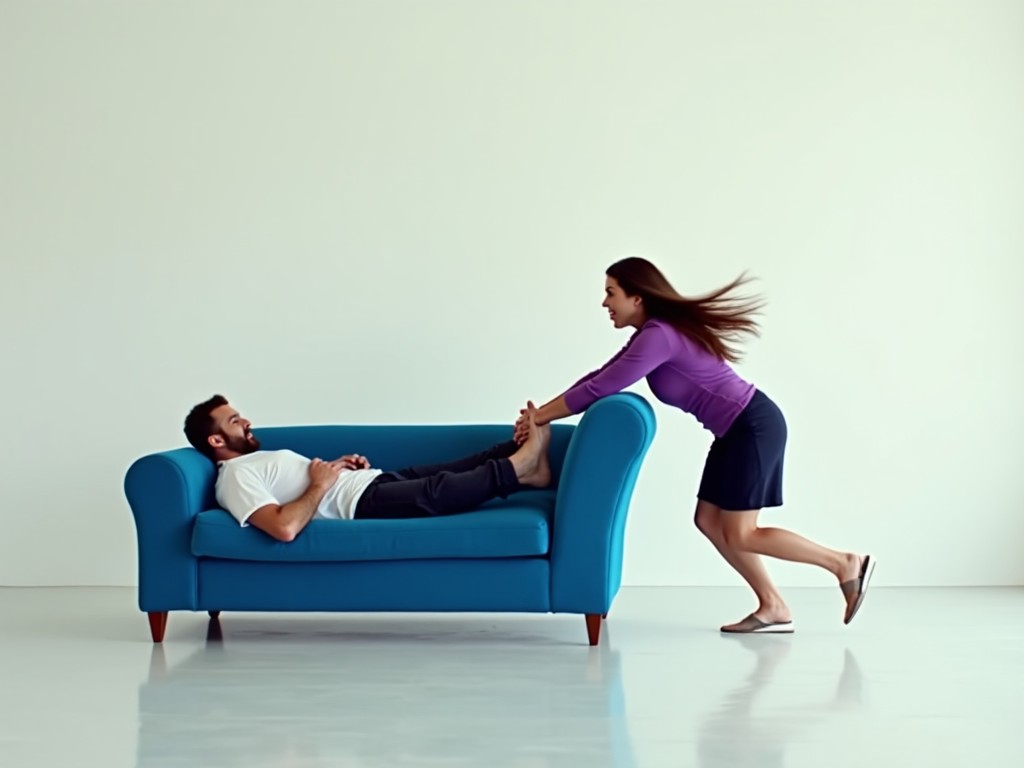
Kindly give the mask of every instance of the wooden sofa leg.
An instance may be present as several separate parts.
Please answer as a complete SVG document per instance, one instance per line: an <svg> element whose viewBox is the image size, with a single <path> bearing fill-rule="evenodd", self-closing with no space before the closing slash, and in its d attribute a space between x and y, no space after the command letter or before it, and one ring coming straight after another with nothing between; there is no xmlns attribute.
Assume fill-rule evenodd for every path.
<svg viewBox="0 0 1024 768"><path fill-rule="evenodd" d="M590 646L594 646L598 645L600 635L602 616L599 614L586 614L585 618L589 642Z"/></svg>
<svg viewBox="0 0 1024 768"><path fill-rule="evenodd" d="M215 619L219 618L221 611L218 610L214 611L212 610L208 612L210 617L210 618Z"/></svg>
<svg viewBox="0 0 1024 768"><path fill-rule="evenodd" d="M152 638L154 643L162 643L167 625L168 612L150 612L148 615Z"/></svg>

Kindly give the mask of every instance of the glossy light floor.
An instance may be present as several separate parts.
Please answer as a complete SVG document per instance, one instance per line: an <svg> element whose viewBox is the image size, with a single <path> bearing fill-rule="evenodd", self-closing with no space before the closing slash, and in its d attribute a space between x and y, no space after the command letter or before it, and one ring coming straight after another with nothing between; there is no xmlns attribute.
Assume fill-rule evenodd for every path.
<svg viewBox="0 0 1024 768"><path fill-rule="evenodd" d="M212 623L205 614L171 613L165 644L153 647L132 589L0 589L0 767L13 768L80 766L288 766L461 766L542 768L548 766L731 767L798 766L1018 766L1023 765L1024 589L875 589L853 626L843 627L838 589L787 590L799 624L794 636L722 637L717 624L744 615L748 596L739 589L625 588L614 605L598 648L587 647L584 620L578 616L387 614L333 615L229 614Z"/></svg>

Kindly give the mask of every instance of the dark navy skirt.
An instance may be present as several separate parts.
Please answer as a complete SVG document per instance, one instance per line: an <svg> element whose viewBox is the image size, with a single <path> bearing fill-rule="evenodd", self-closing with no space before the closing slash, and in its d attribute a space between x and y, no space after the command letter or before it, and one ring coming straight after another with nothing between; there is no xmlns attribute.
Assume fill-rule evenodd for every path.
<svg viewBox="0 0 1024 768"><path fill-rule="evenodd" d="M698 499L714 504L723 510L739 511L782 506L783 461L787 436L787 426L782 412L770 398L758 390L724 435L714 440L708 454L698 493Z"/></svg>

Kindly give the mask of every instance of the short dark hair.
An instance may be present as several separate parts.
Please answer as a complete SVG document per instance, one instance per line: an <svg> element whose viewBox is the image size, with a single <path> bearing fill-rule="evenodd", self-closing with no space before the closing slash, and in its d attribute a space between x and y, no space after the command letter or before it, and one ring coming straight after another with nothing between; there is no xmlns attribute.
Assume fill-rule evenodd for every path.
<svg viewBox="0 0 1024 768"><path fill-rule="evenodd" d="M227 399L218 394L205 401L194 406L185 419L184 432L190 444L209 459L214 460L214 450L207 439L214 433L212 414L213 410L228 403Z"/></svg>

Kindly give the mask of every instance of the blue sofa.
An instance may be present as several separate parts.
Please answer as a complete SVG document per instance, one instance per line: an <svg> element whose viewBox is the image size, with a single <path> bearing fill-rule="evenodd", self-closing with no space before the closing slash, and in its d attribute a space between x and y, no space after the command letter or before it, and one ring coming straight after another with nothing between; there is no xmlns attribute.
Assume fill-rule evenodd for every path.
<svg viewBox="0 0 1024 768"><path fill-rule="evenodd" d="M620 586L625 523L634 485L657 426L649 402L634 393L620 393L595 402L576 425L553 424L550 456L554 481L548 489L524 491L486 504L476 511L436 519L312 521L292 543L278 542L252 526L243 528L214 501L215 464L190 447L150 454L133 462L123 484L137 529L139 608L148 614L153 642L162 642L169 611L295 611L540 612L584 614L590 645L599 643L600 624ZM354 451L369 457L374 466L386 469L458 458L510 438L511 425L399 426L329 426L272 427L254 430L266 450L289 448L304 455L332 458Z"/></svg>

